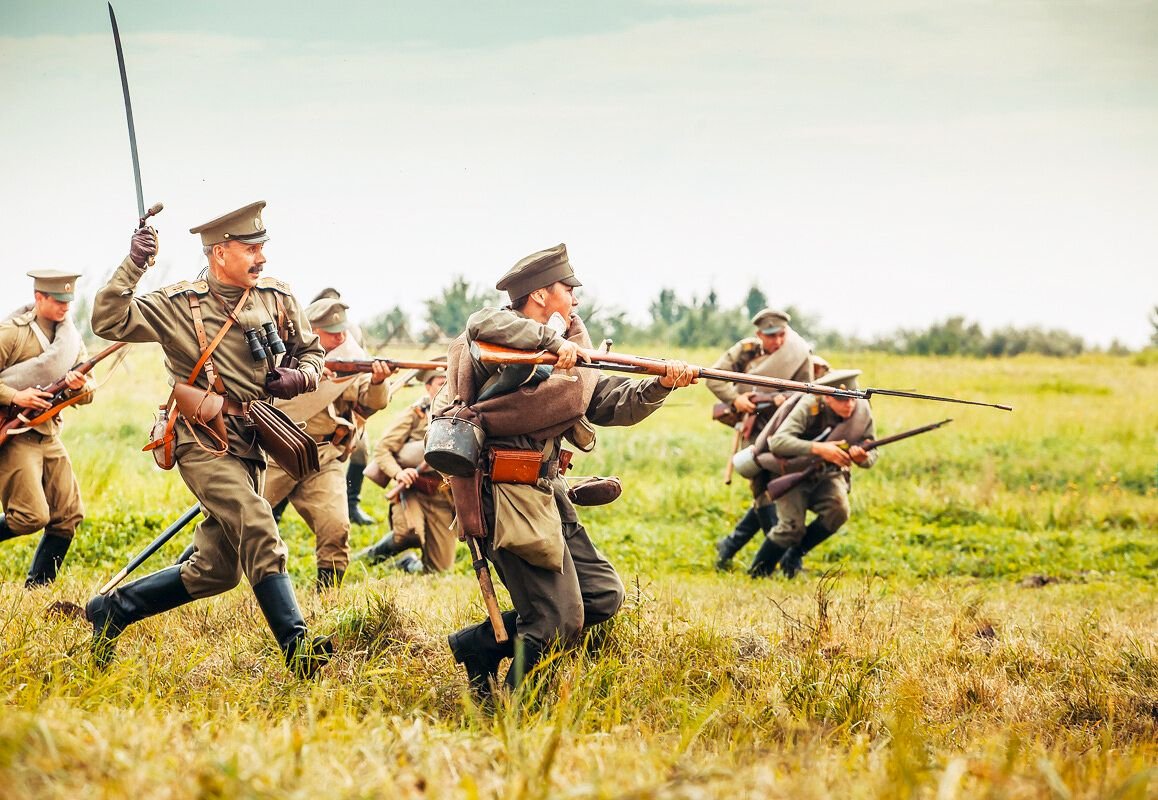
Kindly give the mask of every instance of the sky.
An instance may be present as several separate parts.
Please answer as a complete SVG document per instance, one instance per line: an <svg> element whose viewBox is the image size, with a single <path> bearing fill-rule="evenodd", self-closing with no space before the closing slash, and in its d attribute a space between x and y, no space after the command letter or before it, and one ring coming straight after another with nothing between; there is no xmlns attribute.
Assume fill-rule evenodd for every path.
<svg viewBox="0 0 1158 800"><path fill-rule="evenodd" d="M1158 2L834 0L824 3L693 0L589 0L585 2L207 2L163 4L117 0L147 204L162 200L159 265L141 283L149 289L196 275L204 261L190 227L255 200L266 200L268 274L287 280L306 301L324 286L336 286L360 321L397 304L415 315L457 275L488 288L523 255L565 241L587 300L622 309L641 322L660 287L737 306L756 283L776 306L795 305L843 334L869 336L962 315L990 329L1008 324L1066 328L1096 345L1147 343L1158 282ZM32 294L26 269L50 267L82 271L81 291L92 294L126 253L137 214L122 98L106 3L87 0L3 0L0 5L0 227L6 251L0 274L4 311Z"/></svg>

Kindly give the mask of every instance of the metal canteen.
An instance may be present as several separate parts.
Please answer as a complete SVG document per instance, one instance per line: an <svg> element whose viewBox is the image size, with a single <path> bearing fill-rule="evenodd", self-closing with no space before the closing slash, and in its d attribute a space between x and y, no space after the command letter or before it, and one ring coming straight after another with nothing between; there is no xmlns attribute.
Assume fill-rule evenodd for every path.
<svg viewBox="0 0 1158 800"><path fill-rule="evenodd" d="M732 461L735 471L743 477L749 479L756 477L762 469L756 460L753 446L748 446L737 451L732 457Z"/></svg>
<svg viewBox="0 0 1158 800"><path fill-rule="evenodd" d="M435 418L430 421L425 440L425 460L429 466L444 474L456 477L468 477L474 474L480 460L485 433L478 425L460 418L449 416Z"/></svg>

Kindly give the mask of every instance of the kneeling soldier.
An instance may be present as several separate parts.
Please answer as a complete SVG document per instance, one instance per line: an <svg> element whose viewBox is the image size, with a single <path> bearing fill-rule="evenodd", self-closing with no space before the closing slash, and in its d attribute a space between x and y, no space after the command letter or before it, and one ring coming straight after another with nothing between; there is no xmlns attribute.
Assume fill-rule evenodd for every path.
<svg viewBox="0 0 1158 800"><path fill-rule="evenodd" d="M795 577L801 569L803 555L835 533L847 520L850 514L848 494L851 484L850 464L867 469L875 463L878 451L847 444L875 438L874 422L868 400L810 396L802 398L769 440L770 452L778 458L789 459L812 455L827 462L827 466L775 501L778 523L760 547L750 570L753 576L768 575L778 562L787 578ZM862 373L858 370L835 370L814 382L846 389L857 389L856 378ZM808 510L815 512L815 519L805 528L805 517ZM822 441L815 440L827 429L832 429Z"/></svg>
<svg viewBox="0 0 1158 800"><path fill-rule="evenodd" d="M145 227L133 234L130 252L93 302L93 332L114 341L160 342L172 384L195 387L216 403L212 395L224 396L220 413L203 422L184 414L173 429L176 466L206 515L194 534L194 550L188 562L161 570L89 601L85 610L94 630L94 655L101 666L111 660L115 640L129 624L198 599L228 591L246 577L291 671L308 678L329 659L333 647L327 639L310 639L286 570L287 548L279 536L268 502L259 494L266 474L266 457L248 420L250 405L271 396L286 399L317 388L324 353L316 336L308 332L299 305L285 283L260 276L266 261L262 245L269 240L260 215L265 202L257 202L192 229L200 235L209 270L204 280L176 284L138 297L133 293L157 247L155 234ZM269 323L295 358L269 370L263 352L249 342Z"/></svg>

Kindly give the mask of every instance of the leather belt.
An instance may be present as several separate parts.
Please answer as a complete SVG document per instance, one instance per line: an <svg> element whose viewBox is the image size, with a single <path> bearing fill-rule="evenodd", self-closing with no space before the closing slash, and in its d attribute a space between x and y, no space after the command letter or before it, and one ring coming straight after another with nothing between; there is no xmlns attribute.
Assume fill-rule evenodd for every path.
<svg viewBox="0 0 1158 800"><path fill-rule="evenodd" d="M248 414L248 403L243 403L226 396L223 407L223 413L230 416L246 418Z"/></svg>
<svg viewBox="0 0 1158 800"><path fill-rule="evenodd" d="M558 476L560 472L560 463L558 459L553 459L540 463L539 477L549 480L552 480Z"/></svg>

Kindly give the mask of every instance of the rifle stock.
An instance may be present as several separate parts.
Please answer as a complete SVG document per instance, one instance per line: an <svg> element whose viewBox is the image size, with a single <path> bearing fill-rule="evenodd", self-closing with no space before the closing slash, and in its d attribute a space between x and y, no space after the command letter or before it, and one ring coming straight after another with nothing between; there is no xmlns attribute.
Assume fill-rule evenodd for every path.
<svg viewBox="0 0 1158 800"><path fill-rule="evenodd" d="M66 378L63 376L41 390L53 396L48 400L51 404L48 409L35 409L24 407L14 407L9 409L7 417L0 426L0 447L14 434L48 421L62 410L77 403L90 393L84 392L69 398L63 396L68 389ZM127 345L127 342L117 342L105 348L94 356L73 366L69 371L87 375L96 364Z"/></svg>
<svg viewBox="0 0 1158 800"><path fill-rule="evenodd" d="M325 366L333 372L341 374L367 373L371 372L373 363L377 361L383 362L392 370L402 369L419 370L446 369L446 361L424 360L408 360L384 358L374 358L372 359L333 359L325 361Z"/></svg>
<svg viewBox="0 0 1158 800"><path fill-rule="evenodd" d="M1010 406L897 390L871 388L862 390L848 389L692 365L688 365L696 377L749 385L782 391L791 391L838 398L867 400L874 394L992 407L1004 410L1013 410ZM576 367L661 376L666 373L666 361L656 358L627 355L591 349L583 349ZM477 340L472 343L473 352L483 364L553 365L558 357L546 350L525 351Z"/></svg>

